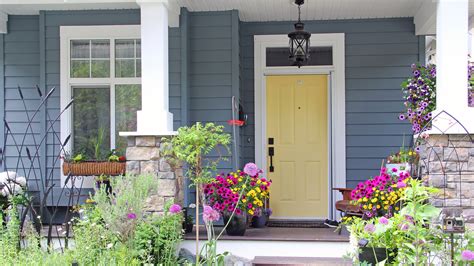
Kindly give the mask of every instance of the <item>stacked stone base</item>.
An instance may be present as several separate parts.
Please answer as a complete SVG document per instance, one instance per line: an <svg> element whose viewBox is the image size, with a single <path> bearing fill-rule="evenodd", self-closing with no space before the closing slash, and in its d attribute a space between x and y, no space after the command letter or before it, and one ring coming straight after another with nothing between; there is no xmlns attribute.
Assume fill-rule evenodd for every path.
<svg viewBox="0 0 474 266"><path fill-rule="evenodd" d="M440 195L432 199L432 204L438 207L454 208L459 207L463 208L463 214L469 223L474 223L474 144L467 135L431 135L426 139L421 147L420 160L425 179L429 185L440 189Z"/></svg>
<svg viewBox="0 0 474 266"><path fill-rule="evenodd" d="M182 206L184 202L184 178L182 166L171 165L166 158L162 157L161 153L163 136L128 136L128 146L126 152L127 163L126 164L126 170L127 174L139 175L142 174L152 174L156 179L157 193L148 198L145 208L145 211L159 214L163 212L165 203L170 202L176 203Z"/></svg>

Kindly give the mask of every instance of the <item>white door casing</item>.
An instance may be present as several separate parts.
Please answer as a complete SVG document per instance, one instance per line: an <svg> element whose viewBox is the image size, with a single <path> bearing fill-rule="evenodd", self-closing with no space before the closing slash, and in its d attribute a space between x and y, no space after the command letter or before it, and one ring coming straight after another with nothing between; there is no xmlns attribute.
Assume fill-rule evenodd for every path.
<svg viewBox="0 0 474 266"><path fill-rule="evenodd" d="M255 71L254 75L255 85L255 163L266 172L267 168L266 139L266 81L265 76L270 75L324 74L330 75L328 87L329 91L328 96L329 115L328 120L329 136L328 147L330 159L328 165L329 180L328 195L329 195L328 206L328 217L336 218L337 214L333 204L343 197L337 192L332 191L332 188L341 187L346 187L346 161L345 106L345 38L344 33L329 33L325 34L312 34L311 39L311 47L317 46L332 47L333 51L333 66L304 66L300 68L294 67L268 67L265 65L266 59L266 49L273 47L288 47L288 39L287 35L254 35L254 65Z"/></svg>

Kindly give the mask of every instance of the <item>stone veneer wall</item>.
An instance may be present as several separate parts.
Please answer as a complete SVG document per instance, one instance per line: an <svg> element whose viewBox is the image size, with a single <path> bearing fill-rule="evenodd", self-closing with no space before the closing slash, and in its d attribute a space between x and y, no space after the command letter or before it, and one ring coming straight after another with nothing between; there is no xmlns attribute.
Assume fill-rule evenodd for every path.
<svg viewBox="0 0 474 266"><path fill-rule="evenodd" d="M424 176L429 185L440 189L440 196L433 198L432 203L438 207L457 207L462 206L464 210L463 213L467 221L474 224L474 144L467 135L430 135L421 146L420 158L420 162L423 168Z"/></svg>
<svg viewBox="0 0 474 266"><path fill-rule="evenodd" d="M184 200L184 177L182 167L172 167L166 159L161 156L162 140L163 136L128 136L128 146L126 152L127 163L126 164L126 170L127 174L151 174L157 179L157 193L151 196L147 201L145 208L147 212L159 213L163 212L164 204L169 201L172 201L183 206Z"/></svg>

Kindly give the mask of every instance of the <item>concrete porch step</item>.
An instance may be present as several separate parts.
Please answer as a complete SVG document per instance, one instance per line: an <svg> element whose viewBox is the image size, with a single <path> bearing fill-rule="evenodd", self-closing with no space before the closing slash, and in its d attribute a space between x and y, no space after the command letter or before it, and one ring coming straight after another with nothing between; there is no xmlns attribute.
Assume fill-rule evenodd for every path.
<svg viewBox="0 0 474 266"><path fill-rule="evenodd" d="M351 261L346 259L340 258L333 258L311 257L277 257L257 256L252 262L253 265L260 266L268 266L272 265L285 266L308 265L323 266L329 265L340 266L352 265Z"/></svg>

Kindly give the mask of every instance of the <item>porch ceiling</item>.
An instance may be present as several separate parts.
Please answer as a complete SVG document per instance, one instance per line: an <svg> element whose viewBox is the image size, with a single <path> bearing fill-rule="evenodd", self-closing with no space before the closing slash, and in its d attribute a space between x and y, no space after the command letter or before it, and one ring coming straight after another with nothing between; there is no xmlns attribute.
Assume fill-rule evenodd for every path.
<svg viewBox="0 0 474 266"><path fill-rule="evenodd" d="M99 9L116 9L139 8L137 2L168 1L175 14L179 12L179 7L185 7L192 11L215 11L238 10L241 21L288 21L295 20L297 13L293 0L0 0L0 12L8 14L37 14L41 10L76 10ZM302 8L302 20L309 20L355 19L374 18L416 17L421 12L433 13L427 5L435 5L435 0L314 0L306 0ZM470 16L474 16L474 0L470 0L469 11Z"/></svg>

